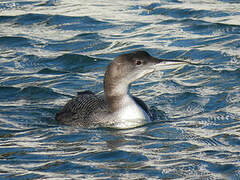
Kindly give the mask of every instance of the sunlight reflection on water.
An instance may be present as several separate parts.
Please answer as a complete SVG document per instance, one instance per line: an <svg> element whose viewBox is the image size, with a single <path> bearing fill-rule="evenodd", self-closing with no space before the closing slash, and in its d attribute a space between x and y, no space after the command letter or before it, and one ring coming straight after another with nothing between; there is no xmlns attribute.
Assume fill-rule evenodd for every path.
<svg viewBox="0 0 240 180"><path fill-rule="evenodd" d="M239 144L240 110L239 71L240 17L238 1L213 0L207 1L159 1L155 0L125 1L112 2L108 1L49 0L47 1L16 0L0 2L0 130L0 158L1 178L8 179L117 179L240 179ZM154 56L169 59L182 59L201 64L196 66L188 65L175 70L153 73L132 84L132 93L144 100L155 114L155 122L134 129L120 130L104 128L94 129L87 129L76 127L68 127L57 124L54 119L55 113L72 97L79 91L91 89L94 93L102 92L104 70L111 60L119 54L132 51L137 49L144 49Z"/></svg>

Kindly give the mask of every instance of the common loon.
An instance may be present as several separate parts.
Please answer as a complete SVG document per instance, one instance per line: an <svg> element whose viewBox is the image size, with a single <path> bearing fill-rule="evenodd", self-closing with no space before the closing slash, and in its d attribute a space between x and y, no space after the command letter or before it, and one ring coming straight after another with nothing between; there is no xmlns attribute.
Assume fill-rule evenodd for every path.
<svg viewBox="0 0 240 180"><path fill-rule="evenodd" d="M152 117L147 105L140 99L130 94L130 89L131 83L144 76L157 70L162 70L174 68L184 65L189 62L178 60L174 60L158 59L150 55L144 51L135 51L135 52L124 54L117 57L108 66L104 76L104 97L99 96L90 91L85 91L78 93L77 97L75 97L68 102L58 114L57 112L55 119L61 124L77 126L90 127L97 127L101 126L106 127L120 128L120 129L137 127L151 121Z"/></svg>

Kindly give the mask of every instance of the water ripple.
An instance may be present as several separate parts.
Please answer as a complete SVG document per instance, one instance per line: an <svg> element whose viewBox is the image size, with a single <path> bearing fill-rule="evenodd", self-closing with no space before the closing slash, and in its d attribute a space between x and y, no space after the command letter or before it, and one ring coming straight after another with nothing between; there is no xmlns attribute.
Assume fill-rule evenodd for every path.
<svg viewBox="0 0 240 180"><path fill-rule="evenodd" d="M54 0L40 1L22 0L0 2L0 138L0 178L5 179L240 179L239 130L240 126L239 83L240 64L239 63L240 25L238 20L240 15L238 1L217 0L188 2L176 0L150 1L121 1L117 2L101 1L79 3L79 1ZM102 91L104 71L111 60L119 54L132 51L138 49L144 49L156 57L170 59L184 59L200 65L187 65L179 69L153 73L132 84L132 93L143 99L151 108L155 121L144 126L127 130L120 130L105 128L91 129L62 126L54 120L55 114L66 102L80 91L91 90L97 93Z"/></svg>

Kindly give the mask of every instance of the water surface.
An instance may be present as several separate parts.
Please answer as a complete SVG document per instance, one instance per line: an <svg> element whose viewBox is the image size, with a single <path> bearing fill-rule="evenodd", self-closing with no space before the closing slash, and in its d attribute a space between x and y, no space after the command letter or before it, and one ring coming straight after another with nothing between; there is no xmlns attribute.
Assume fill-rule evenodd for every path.
<svg viewBox="0 0 240 180"><path fill-rule="evenodd" d="M7 179L147 179L240 179L240 61L240 22L239 1L215 0L206 1L202 0L190 1L171 0L157 1L131 0L114 2L106 0L99 1L57 0L40 1L24 0L6 0L0 2L0 178ZM61 126L54 121L55 113L72 97L81 91L89 89L97 93L102 91L102 82L105 69L109 62L117 55L139 49L147 51L154 56L161 58L173 58L184 59L208 65L193 66L189 65L173 71L157 72L134 83L131 92L144 100L155 114L155 122L144 126L128 130L121 130L101 128L91 129Z"/></svg>

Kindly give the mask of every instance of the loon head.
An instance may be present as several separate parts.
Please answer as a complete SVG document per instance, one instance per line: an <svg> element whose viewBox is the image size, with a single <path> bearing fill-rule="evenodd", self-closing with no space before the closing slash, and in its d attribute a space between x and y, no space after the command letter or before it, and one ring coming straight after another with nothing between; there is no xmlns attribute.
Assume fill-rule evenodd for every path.
<svg viewBox="0 0 240 180"><path fill-rule="evenodd" d="M104 88L105 96L121 96L125 94L129 93L129 87L131 83L144 76L155 71L170 69L178 67L183 65L187 63L186 61L178 60L173 60L159 59L151 56L151 55L144 51L136 51L134 52L120 55L113 60L108 67L105 73L104 80Z"/></svg>

